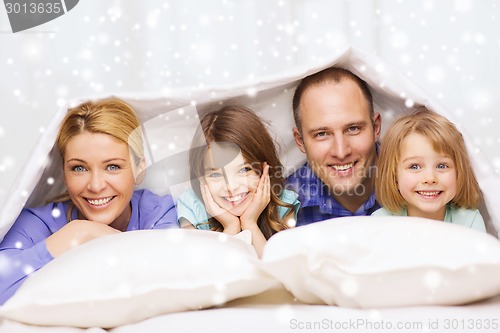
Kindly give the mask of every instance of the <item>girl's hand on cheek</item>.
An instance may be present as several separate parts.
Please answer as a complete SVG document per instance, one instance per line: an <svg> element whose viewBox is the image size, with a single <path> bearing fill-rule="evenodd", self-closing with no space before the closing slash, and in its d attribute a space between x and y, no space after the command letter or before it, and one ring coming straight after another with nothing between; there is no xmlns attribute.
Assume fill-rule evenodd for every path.
<svg viewBox="0 0 500 333"><path fill-rule="evenodd" d="M203 199L207 212L221 223L224 229L224 233L235 235L241 231L240 220L238 217L233 215L229 212L218 205L213 198L211 193L207 184L202 182L200 187Z"/></svg>
<svg viewBox="0 0 500 333"><path fill-rule="evenodd" d="M260 215L270 202L270 187L269 166L265 161L264 163L263 172L258 184L257 188L253 195L252 201L241 217L242 229L244 225L248 225L253 224L257 225L257 221Z"/></svg>

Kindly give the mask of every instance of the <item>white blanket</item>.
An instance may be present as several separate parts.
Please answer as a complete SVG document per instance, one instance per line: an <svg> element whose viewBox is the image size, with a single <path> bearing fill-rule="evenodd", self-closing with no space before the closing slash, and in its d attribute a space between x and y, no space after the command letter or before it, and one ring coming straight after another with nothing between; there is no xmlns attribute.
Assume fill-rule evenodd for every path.
<svg viewBox="0 0 500 333"><path fill-rule="evenodd" d="M333 65L345 67L367 81L373 91L375 108L383 116L383 130L396 117L409 111L408 107L415 103L422 104L456 122L452 114L436 101L431 95L375 56L353 48L348 48L320 66L311 68L295 68L281 75L266 77L254 82L190 90L184 89L158 93L137 93L121 94L117 96L133 106L144 123L148 164L147 176L142 186L147 187L160 194L169 192L176 196L187 184L187 154L193 133L198 123L198 116L227 104L242 104L250 107L271 124L269 128L281 146L280 154L284 165L291 171L305 162L305 156L296 148L291 131L293 124L291 101L294 90L301 78ZM356 319L379 326L382 319L393 324L397 322L417 322L427 326L404 330L408 332L419 332L428 328L432 329L437 321L441 331L448 325L450 331L457 326L454 332L464 332L471 331L464 325L469 324L477 331L494 332L496 329L484 329L488 319L491 328L493 319L500 326L500 301L498 297L475 304L465 306L390 308L379 310L359 310L335 307L298 304L286 291L270 291L255 297L233 301L220 308L200 311L163 315L136 324L117 327L111 331L116 333L137 332L163 332L171 328L177 332L198 329L209 332L237 331L250 332L264 329L275 332L296 330L317 323L348 323ZM0 240L4 236L23 207L39 205L64 190L59 153L54 146L58 127L68 107L89 99L109 97L109 95L84 97L66 102L67 106L59 110L35 148L29 160L15 182L0 213ZM463 133L476 175L484 195L485 205L481 210L489 232L498 238L500 230L500 205L496 204L500 189L500 177L496 175L490 161L479 151L471 137L457 124ZM0 321L0 332L31 332L35 333L52 332L106 332L101 328L82 329L66 327L47 327L31 326L8 321ZM368 332L386 330L359 327ZM480 320L471 324L470 320L475 318Z"/></svg>
<svg viewBox="0 0 500 333"><path fill-rule="evenodd" d="M302 304L296 301L285 290L277 289L252 297L231 302L222 307L198 311L183 312L163 315L148 319L141 322L122 326L109 330L95 327L86 329L71 327L54 327L32 326L10 321L0 322L0 333L133 333L196 332L215 333L238 332L244 333L267 332L364 332L368 333L393 332L419 333L424 332L449 332L458 333L479 332L492 333L500 331L500 296L467 306L423 306L364 310L340 307Z"/></svg>
<svg viewBox="0 0 500 333"><path fill-rule="evenodd" d="M280 75L264 77L257 81L202 89L183 89L159 93L130 93L117 96L130 103L145 123L146 147L149 168L147 177L141 186L149 188L161 194L169 192L176 196L187 184L187 155L192 135L198 123L197 116L228 104L243 104L249 106L270 123L270 129L281 146L281 157L284 165L291 170L305 163L305 156L297 149L292 136L293 119L291 109L291 101L294 90L301 78L333 65L345 67L364 79L373 91L375 110L381 112L383 119L383 132L394 118L409 111L408 106L414 103L423 104L454 122L462 130L477 178L484 195L485 205L481 210L489 232L497 236L500 230L500 205L497 205L500 186L500 177L495 173L491 162L477 147L472 139L455 120L453 115L429 94L379 58L355 48L348 48L321 66L310 68L295 68ZM89 98L104 98L108 95L84 97L66 102L67 106L59 110L35 148L29 160L15 182L0 213L0 240L4 236L23 207L39 205L64 190L59 153L54 146L58 126L69 106L74 106Z"/></svg>

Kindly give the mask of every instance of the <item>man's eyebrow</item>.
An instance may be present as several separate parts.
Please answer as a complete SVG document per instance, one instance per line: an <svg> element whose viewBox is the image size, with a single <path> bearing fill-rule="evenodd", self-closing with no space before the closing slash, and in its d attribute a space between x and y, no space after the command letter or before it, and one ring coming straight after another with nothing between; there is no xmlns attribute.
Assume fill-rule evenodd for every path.
<svg viewBox="0 0 500 333"><path fill-rule="evenodd" d="M344 127L346 128L356 126L366 126L367 122L365 121L357 121L359 122L354 122L346 124Z"/></svg>
<svg viewBox="0 0 500 333"><path fill-rule="evenodd" d="M309 133L319 131L326 131L330 129L327 127L317 127L319 128L315 128L311 129L308 131Z"/></svg>

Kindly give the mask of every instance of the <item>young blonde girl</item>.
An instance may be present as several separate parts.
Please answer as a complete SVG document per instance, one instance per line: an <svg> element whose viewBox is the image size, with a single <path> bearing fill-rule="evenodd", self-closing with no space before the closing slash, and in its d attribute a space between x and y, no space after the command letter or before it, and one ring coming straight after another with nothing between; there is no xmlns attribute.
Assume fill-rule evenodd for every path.
<svg viewBox="0 0 500 333"><path fill-rule="evenodd" d="M266 241L275 233L289 227L290 219L294 219L300 205L295 192L284 189L283 167L279 159L275 144L262 121L252 110L242 106L227 106L215 112L209 113L200 120L201 125L194 137L189 159L192 190L185 191L178 199L178 216L180 227L219 231L233 235L243 230L250 230L252 234L252 242L259 256Z"/></svg>
<svg viewBox="0 0 500 333"><path fill-rule="evenodd" d="M378 175L376 181L376 198L383 207L372 214L382 216L387 215L416 216L458 224L474 229L485 231L484 221L477 208L482 199L479 187L473 172L462 135L452 123L444 117L423 107L419 107L416 112L400 118L393 123L384 136L378 162Z"/></svg>

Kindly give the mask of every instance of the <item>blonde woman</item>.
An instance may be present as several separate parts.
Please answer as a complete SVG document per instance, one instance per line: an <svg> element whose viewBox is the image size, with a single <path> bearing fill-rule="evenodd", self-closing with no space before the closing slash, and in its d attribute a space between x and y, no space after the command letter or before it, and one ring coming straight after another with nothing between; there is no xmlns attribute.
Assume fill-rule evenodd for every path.
<svg viewBox="0 0 500 333"><path fill-rule="evenodd" d="M47 205L40 207L23 209L16 221L0 244L0 254L3 258L2 277L0 288L0 303L4 303L15 292L30 273L37 270L59 255L76 246L96 238L116 233L142 229L154 229L178 227L174 203L169 195L161 197L147 190L135 190L135 186L140 180L145 167L142 137L139 121L134 111L122 101L117 99L107 99L98 101L89 101L69 110L61 124L57 139L57 143L63 162L63 171L67 192Z"/></svg>

